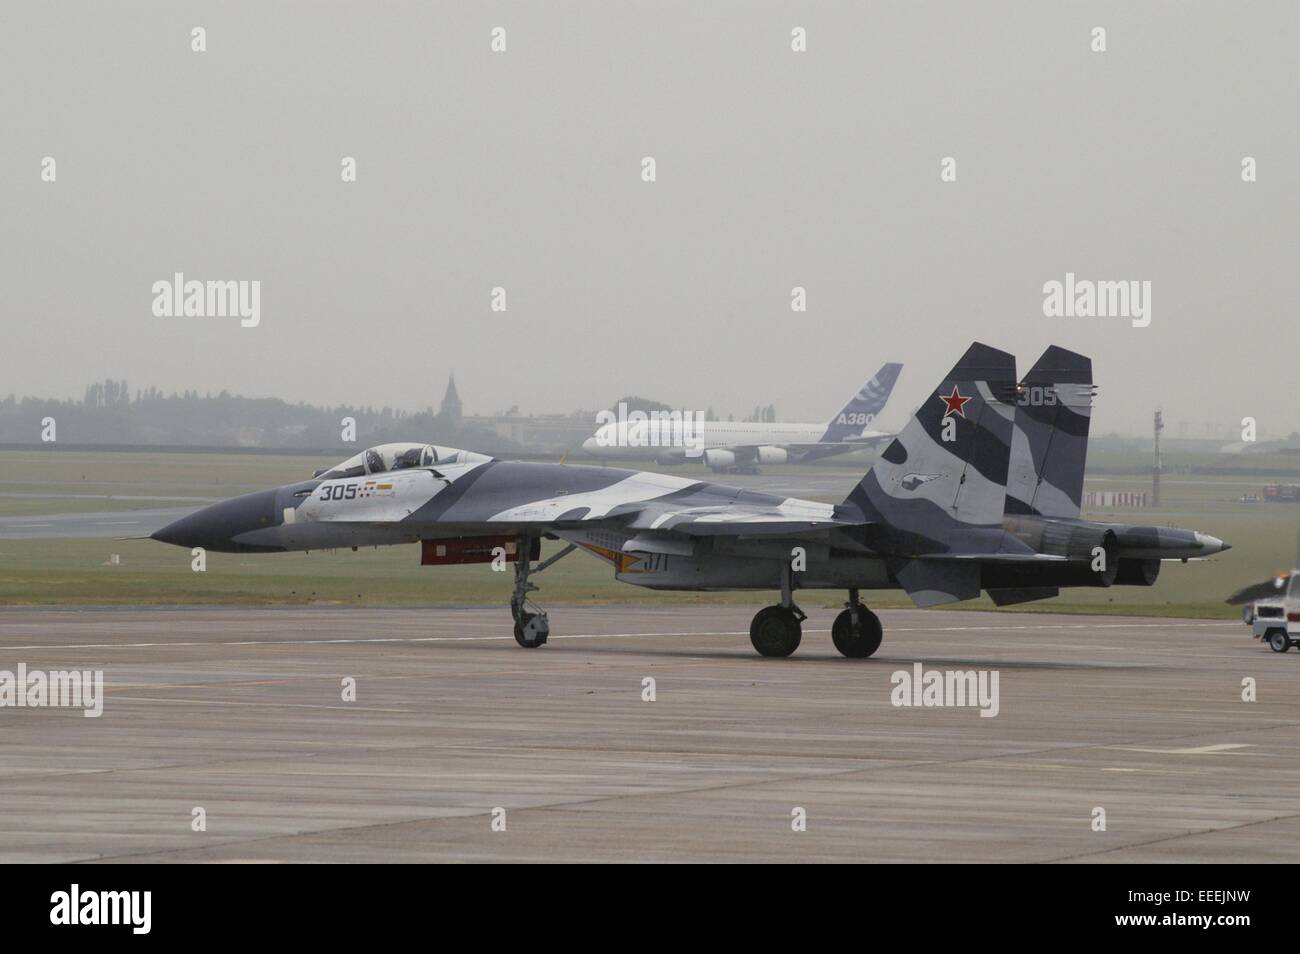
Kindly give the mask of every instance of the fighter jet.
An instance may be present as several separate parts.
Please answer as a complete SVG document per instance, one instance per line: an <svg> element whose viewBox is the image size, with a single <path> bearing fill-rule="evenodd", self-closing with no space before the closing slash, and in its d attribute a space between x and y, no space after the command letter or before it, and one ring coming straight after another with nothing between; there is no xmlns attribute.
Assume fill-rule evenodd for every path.
<svg viewBox="0 0 1300 954"><path fill-rule="evenodd" d="M849 599L832 626L832 642L845 657L869 657L882 643L881 621L860 600L861 591L902 588L921 607L975 598L985 589L1000 604L1047 598L1070 586L1152 585L1162 561L1205 557L1229 548L1223 541L1194 531L1093 522L1078 517L1091 397L1090 361L1061 349L1049 349L1025 382L1017 382L1014 356L976 342L967 351L842 503L832 504L779 496L669 475L589 466L507 461L430 445L386 445L363 452L310 480L221 502L183 518L152 535L162 542L229 552L307 550L420 542L423 564L513 561L515 582L510 602L517 643L532 649L547 643L548 614L531 600L534 576L579 548L607 561L616 579L657 590L780 590L779 602L756 613L750 628L751 643L762 656L787 657L799 647L805 615L794 600L800 589L844 589ZM541 538L563 540L567 546L543 562L538 562Z"/></svg>
<svg viewBox="0 0 1300 954"><path fill-rule="evenodd" d="M872 447L894 438L894 434L869 428L887 403L903 365L888 362L852 396L845 406L825 424L776 422L733 422L683 420L680 411L655 417L660 412L623 414L601 425L581 446L587 454L606 460L654 461L663 464L676 464L696 459L716 473L757 473L760 464L804 463L851 451Z"/></svg>

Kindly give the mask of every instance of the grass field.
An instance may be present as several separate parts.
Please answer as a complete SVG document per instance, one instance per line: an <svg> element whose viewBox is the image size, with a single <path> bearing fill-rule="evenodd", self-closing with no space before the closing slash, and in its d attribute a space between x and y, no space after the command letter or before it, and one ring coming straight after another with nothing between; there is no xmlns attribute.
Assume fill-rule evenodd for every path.
<svg viewBox="0 0 1300 954"><path fill-rule="evenodd" d="M273 456L232 454L0 451L0 516L65 513L81 510L133 509L177 505L165 498L185 497L209 499L231 496L309 477L315 469L335 463L336 459L302 456ZM48 502L43 509L30 510L33 494Z"/></svg>
<svg viewBox="0 0 1300 954"><path fill-rule="evenodd" d="M206 573L192 572L188 551L147 540L79 539L0 540L0 604L338 603L347 605L500 603L505 614L513 574L494 572L487 566L421 568L416 545L351 551L254 555L208 554ZM1231 591L1292 564L1300 522L1300 507L1239 503L1242 493L1259 491L1262 479L1169 476L1164 481L1161 510L1086 514L1098 520L1188 526L1232 542L1234 549L1210 561L1166 565L1154 588L1069 589L1061 598L1025 606L1022 610L1232 618L1239 612L1222 601ZM188 505L301 479L333 459L303 456L16 452L0 452L0 517ZM542 603L609 602L731 602L757 607L773 601L769 593L656 593L614 581L606 563L576 552L537 578ZM1143 477L1105 477L1088 481L1088 489L1144 489ZM770 475L841 475L851 485L858 470L768 468ZM837 606L845 599L839 591L807 591L799 599L807 607ZM911 605L901 591L870 593L869 605L884 607ZM993 605L983 598L963 608ZM560 546L547 543L544 556ZM200 498L188 504L173 498Z"/></svg>

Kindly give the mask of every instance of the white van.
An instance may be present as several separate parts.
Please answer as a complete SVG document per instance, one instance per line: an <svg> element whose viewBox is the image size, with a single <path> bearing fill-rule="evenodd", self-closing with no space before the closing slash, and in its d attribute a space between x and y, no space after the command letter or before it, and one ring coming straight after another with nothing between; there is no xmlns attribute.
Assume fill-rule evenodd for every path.
<svg viewBox="0 0 1300 954"><path fill-rule="evenodd" d="M1292 645L1300 643L1300 574L1291 574L1283 594L1264 598L1247 605L1243 615L1246 621L1251 625L1254 637L1267 642L1273 651L1280 653L1288 651Z"/></svg>

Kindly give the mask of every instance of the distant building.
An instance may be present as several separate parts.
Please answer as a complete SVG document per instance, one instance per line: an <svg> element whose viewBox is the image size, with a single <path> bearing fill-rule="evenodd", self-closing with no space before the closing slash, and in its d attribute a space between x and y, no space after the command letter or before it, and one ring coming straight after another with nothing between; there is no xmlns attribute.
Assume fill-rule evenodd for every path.
<svg viewBox="0 0 1300 954"><path fill-rule="evenodd" d="M1113 509L1143 509L1148 507L1148 493L1144 491L1087 491L1085 495L1084 507L1088 509L1108 510Z"/></svg>
<svg viewBox="0 0 1300 954"><path fill-rule="evenodd" d="M449 377L449 383L440 408L440 413L453 422L459 422L462 417L463 407L456 388L454 374Z"/></svg>
<svg viewBox="0 0 1300 954"><path fill-rule="evenodd" d="M466 426L493 431L498 438L530 451L560 453L578 446L594 431L595 413L577 412L571 415L554 414L532 415L519 415L516 408L511 409L515 412L490 416L471 416L463 422Z"/></svg>

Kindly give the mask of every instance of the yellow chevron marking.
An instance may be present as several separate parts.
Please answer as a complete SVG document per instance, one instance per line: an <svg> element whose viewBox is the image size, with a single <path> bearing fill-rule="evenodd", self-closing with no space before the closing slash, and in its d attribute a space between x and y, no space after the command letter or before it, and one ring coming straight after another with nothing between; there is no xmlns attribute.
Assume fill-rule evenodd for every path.
<svg viewBox="0 0 1300 954"><path fill-rule="evenodd" d="M629 569L639 561L639 556L632 555L581 542L580 546L599 557L613 564L618 573L641 572Z"/></svg>

